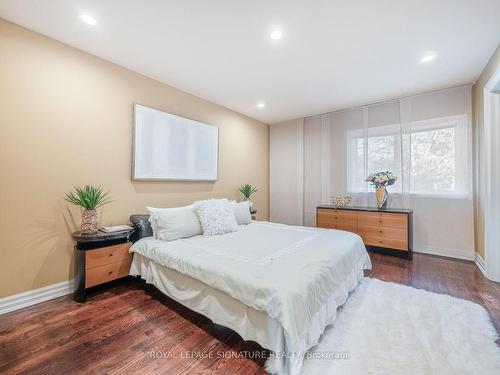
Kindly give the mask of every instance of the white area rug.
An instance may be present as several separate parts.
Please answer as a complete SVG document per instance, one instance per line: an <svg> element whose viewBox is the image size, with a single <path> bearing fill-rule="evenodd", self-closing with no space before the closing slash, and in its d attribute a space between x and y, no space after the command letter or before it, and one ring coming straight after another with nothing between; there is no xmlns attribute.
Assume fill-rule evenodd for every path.
<svg viewBox="0 0 500 375"><path fill-rule="evenodd" d="M371 374L375 375L416 374L456 375L460 374L475 375L500 375L500 349L495 343L497 334L485 309L472 302L448 296L369 278L365 278L340 310L335 324L325 331L318 345L309 351L304 362L302 374L356 375ZM330 359L343 356L347 359Z"/></svg>

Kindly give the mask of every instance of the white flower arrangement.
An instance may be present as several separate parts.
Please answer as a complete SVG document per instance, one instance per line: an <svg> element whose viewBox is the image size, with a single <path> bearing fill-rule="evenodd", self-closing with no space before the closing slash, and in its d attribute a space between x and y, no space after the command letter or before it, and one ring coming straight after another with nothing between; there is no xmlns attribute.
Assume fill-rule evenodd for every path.
<svg viewBox="0 0 500 375"><path fill-rule="evenodd" d="M392 185L396 182L397 178L397 177L392 174L392 172L388 171L382 171L384 172L380 172L372 174L371 174L366 178L365 182L370 182L372 187L379 188L384 188L388 186Z"/></svg>

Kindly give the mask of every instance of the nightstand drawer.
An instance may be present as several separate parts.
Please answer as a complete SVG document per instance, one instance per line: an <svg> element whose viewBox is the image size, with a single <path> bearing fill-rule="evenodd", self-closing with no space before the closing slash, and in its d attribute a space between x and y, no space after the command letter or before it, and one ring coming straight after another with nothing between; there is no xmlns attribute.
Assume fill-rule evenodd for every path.
<svg viewBox="0 0 500 375"><path fill-rule="evenodd" d="M129 274L131 263L131 258L123 258L121 262L117 262L96 267L86 270L86 276L85 287L88 288L100 284L114 280L118 278L126 276Z"/></svg>
<svg viewBox="0 0 500 375"><path fill-rule="evenodd" d="M128 253L131 243L124 243L118 245L110 246L88 251L86 253L86 263L85 268L88 269L118 262L122 261L124 259L131 259L131 254Z"/></svg>
<svg viewBox="0 0 500 375"><path fill-rule="evenodd" d="M368 212L358 212L358 225L360 226L364 225L384 227L408 228L407 215L403 214L390 213Z"/></svg>

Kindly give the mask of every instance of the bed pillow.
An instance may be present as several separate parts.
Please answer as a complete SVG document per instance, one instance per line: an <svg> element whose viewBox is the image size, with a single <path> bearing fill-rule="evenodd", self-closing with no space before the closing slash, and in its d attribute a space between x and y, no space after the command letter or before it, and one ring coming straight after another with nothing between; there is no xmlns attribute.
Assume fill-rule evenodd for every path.
<svg viewBox="0 0 500 375"><path fill-rule="evenodd" d="M163 210L169 210L166 208L162 208L146 207L149 213L149 217L148 221L150 222L154 238L157 238L156 231L156 213Z"/></svg>
<svg viewBox="0 0 500 375"><path fill-rule="evenodd" d="M169 241L182 238L186 238L202 234L202 229L193 205L190 206L171 208L159 208L147 207L150 214L150 220L154 237L161 240Z"/></svg>
<svg viewBox="0 0 500 375"><path fill-rule="evenodd" d="M242 201L244 202L237 203L235 202L230 204L236 219L238 225L242 225L251 223L252 221L251 215L250 212L250 202L248 201Z"/></svg>
<svg viewBox="0 0 500 375"><path fill-rule="evenodd" d="M196 210L204 235L217 235L238 231L238 225L231 204L225 199L213 199L211 200L199 201L195 203Z"/></svg>

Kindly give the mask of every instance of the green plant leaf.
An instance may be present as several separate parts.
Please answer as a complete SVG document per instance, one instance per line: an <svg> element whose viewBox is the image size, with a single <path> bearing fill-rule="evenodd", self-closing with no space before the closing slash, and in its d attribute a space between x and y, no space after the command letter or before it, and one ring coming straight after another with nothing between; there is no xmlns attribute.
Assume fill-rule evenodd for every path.
<svg viewBox="0 0 500 375"><path fill-rule="evenodd" d="M239 193L240 191L244 197L248 199L253 194L258 191L257 188L249 184L244 184L246 185L242 185L239 189Z"/></svg>
<svg viewBox="0 0 500 375"><path fill-rule="evenodd" d="M94 210L108 203L112 202L110 198L109 192L104 192L101 186L95 187L90 185L86 185L82 188L76 185L75 191L67 194L64 199L69 202L86 210Z"/></svg>

